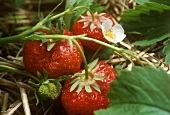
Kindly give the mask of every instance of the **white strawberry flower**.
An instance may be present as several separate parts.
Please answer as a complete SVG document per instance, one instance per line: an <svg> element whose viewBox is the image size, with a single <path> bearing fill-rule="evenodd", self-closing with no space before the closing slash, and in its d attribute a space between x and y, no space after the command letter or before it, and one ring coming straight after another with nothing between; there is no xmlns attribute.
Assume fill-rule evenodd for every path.
<svg viewBox="0 0 170 115"><path fill-rule="evenodd" d="M126 34L124 34L124 30L122 26L119 24L115 24L113 27L113 22L109 19L108 18L102 23L101 28L102 26L102 32L106 40L110 41L108 42L116 43L121 42L126 36Z"/></svg>

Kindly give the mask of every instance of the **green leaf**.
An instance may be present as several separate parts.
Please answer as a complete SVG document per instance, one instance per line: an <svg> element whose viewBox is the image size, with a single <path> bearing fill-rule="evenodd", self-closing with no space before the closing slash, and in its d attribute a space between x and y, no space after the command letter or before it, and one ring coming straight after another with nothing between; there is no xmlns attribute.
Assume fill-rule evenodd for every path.
<svg viewBox="0 0 170 115"><path fill-rule="evenodd" d="M165 61L166 64L170 64L170 40L168 40L164 42L165 48L164 46L163 52L166 56Z"/></svg>
<svg viewBox="0 0 170 115"><path fill-rule="evenodd" d="M117 104L113 106L115 107L111 107L105 110L104 109L93 112L95 113L95 115L170 115L170 113L162 109L153 107L151 106L139 104L132 103L130 104ZM114 114L113 113L114 110Z"/></svg>
<svg viewBox="0 0 170 115"><path fill-rule="evenodd" d="M70 25L71 27L70 23L71 25L71 20L72 16L73 15L69 14L64 16L64 20L66 27L66 29L70 30ZM70 8L74 8L73 7L75 4L77 0L66 0L65 9L65 10Z"/></svg>
<svg viewBox="0 0 170 115"><path fill-rule="evenodd" d="M39 87L40 85L40 83L38 83L38 84L33 82L29 80L28 82L31 86L35 87Z"/></svg>
<svg viewBox="0 0 170 115"><path fill-rule="evenodd" d="M92 4L93 0L77 0L76 5L75 3L74 7L79 6L83 6L90 7ZM77 10L75 14L74 12L73 18L73 22L77 20L83 13L86 13L84 12L88 9L82 8L78 10Z"/></svg>
<svg viewBox="0 0 170 115"><path fill-rule="evenodd" d="M118 64L113 68L117 71L116 72L117 75L121 73L121 72L125 67L126 65L127 67L126 63L124 63L120 64L122 63Z"/></svg>
<svg viewBox="0 0 170 115"><path fill-rule="evenodd" d="M42 83L43 84L49 84L49 80L47 80Z"/></svg>
<svg viewBox="0 0 170 115"><path fill-rule="evenodd" d="M135 66L134 66L131 71L124 70L117 76L117 80L114 81L110 83L111 89L107 95L109 99L111 102L108 108L106 109L101 110L94 112L98 115L105 115L103 114L112 115L124 115L122 114L129 115L141 115L145 114L150 115L170 115L170 92L169 87L170 79L170 75L165 71L162 68L156 69L150 66L141 67Z"/></svg>
<svg viewBox="0 0 170 115"><path fill-rule="evenodd" d="M165 5L152 2L150 3L144 3L146 4L136 6L134 9L125 10L121 16L121 20L120 22L124 28L127 33L137 32L142 34L147 36L145 38L145 39L141 41L138 41L132 44L137 45L144 46L152 44L162 40L169 36L170 36L170 20L166 17L170 17L170 6Z"/></svg>
<svg viewBox="0 0 170 115"><path fill-rule="evenodd" d="M77 1L78 0L66 0L65 6L65 10L66 10L73 7Z"/></svg>
<svg viewBox="0 0 170 115"><path fill-rule="evenodd" d="M43 69L43 73L44 77L43 76L44 80L45 82L48 78L48 73L46 69Z"/></svg>
<svg viewBox="0 0 170 115"><path fill-rule="evenodd" d="M68 29L72 29L69 27L72 27L73 23L84 13L86 13L84 12L88 9L82 8L80 9L79 9L71 14L64 16L64 21L66 25L67 30ZM65 9L72 8L78 6L83 6L90 7L91 3L92 5L93 0L67 0L66 3Z"/></svg>
<svg viewBox="0 0 170 115"><path fill-rule="evenodd" d="M90 7L90 8L92 12L96 12L101 13L106 11L106 8L100 4L99 4L95 2L93 2L91 6Z"/></svg>
<svg viewBox="0 0 170 115"><path fill-rule="evenodd" d="M135 1L139 4L143 4L149 2L155 2L161 4L170 5L170 1L168 0L137 0Z"/></svg>
<svg viewBox="0 0 170 115"><path fill-rule="evenodd" d="M40 82L41 83L45 82L44 81L43 77L41 73L37 71L37 75Z"/></svg>
<svg viewBox="0 0 170 115"><path fill-rule="evenodd" d="M15 4L17 7L21 7L25 2L27 0L15 0Z"/></svg>
<svg viewBox="0 0 170 115"><path fill-rule="evenodd" d="M63 32L63 28L64 30L63 25L63 17L62 17L57 20L57 24L58 34L61 34L62 36Z"/></svg>
<svg viewBox="0 0 170 115"><path fill-rule="evenodd" d="M71 14L68 14L64 16L64 20L66 28L66 29L70 30L71 28L70 29L71 24L71 20L72 16Z"/></svg>

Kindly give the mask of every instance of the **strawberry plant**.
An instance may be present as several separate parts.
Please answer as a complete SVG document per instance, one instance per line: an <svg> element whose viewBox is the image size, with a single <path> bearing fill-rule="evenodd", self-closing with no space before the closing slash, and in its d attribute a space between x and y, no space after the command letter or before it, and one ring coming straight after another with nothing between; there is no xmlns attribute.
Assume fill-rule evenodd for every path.
<svg viewBox="0 0 170 115"><path fill-rule="evenodd" d="M59 81L58 80L48 79L48 74L46 70L44 68L43 73L43 75L40 74L42 73L37 72L37 75L39 79L39 83L36 84L36 83L29 81L32 86L37 87L37 91L34 93L38 93L36 94L37 100L37 104L39 103L39 99L44 100L42 101L47 101L57 99L61 92L62 88L62 87Z"/></svg>
<svg viewBox="0 0 170 115"><path fill-rule="evenodd" d="M169 101L169 96L168 85L170 78L169 74L161 68L155 69L154 68L149 66L143 67L134 66L131 72L126 70L122 71L122 73L121 74L117 76L117 80L111 83L111 89L108 93L107 95L111 102L109 106L106 110L102 110L96 111L95 112L96 115L102 115L109 114L107 115L118 114L127 114L125 115L138 114L142 115L146 114L150 115L161 114L166 114L168 115L170 111L168 105L170 104ZM168 106L163 106L166 104ZM167 84L166 86L163 85ZM123 88L126 87L128 88Z"/></svg>
<svg viewBox="0 0 170 115"><path fill-rule="evenodd" d="M107 23L110 23L111 27L115 24L114 23L112 19L107 14L103 14L94 13L94 17L93 18L89 11L88 13L87 11L87 13L82 16L81 17L81 18L76 21L73 26L73 31L75 35L87 34L85 35L88 37L90 37L104 42L105 40L105 39L102 32L102 26L101 26L104 20L109 19L111 19L108 21L112 21ZM81 42L86 46L91 49L93 50L97 50L100 46L99 44L94 43L90 41L82 40Z"/></svg>
<svg viewBox="0 0 170 115"><path fill-rule="evenodd" d="M170 13L170 8L169 3L165 0L160 1L156 0L136 0L136 6L129 6L129 2L117 5L120 1L107 0L107 4L115 6L111 10L117 13L121 9L121 14L113 18L106 4L98 1L88 0L67 0L60 3L47 15L29 28L13 35L8 36L2 33L0 40L1 54L7 49L7 54L13 50L18 52L11 52L16 56L11 55L0 57L0 68L1 74L0 95L5 96L0 100L1 112L8 114L28 114L69 115L103 115L107 114L110 115L117 114L115 115L148 114L169 114L169 100L170 102L168 87L169 77L169 36L170 34L169 21L167 17ZM55 13L56 9L64 4L66 8L59 12ZM124 7L116 9L116 7L121 5ZM18 108L22 105L24 109Z"/></svg>
<svg viewBox="0 0 170 115"><path fill-rule="evenodd" d="M88 67L89 67L88 71L89 73L87 78L85 75L85 71L81 71L80 73L75 73L74 76L75 78L70 79L66 81L64 85L63 90L61 97L61 100L65 109L67 113L71 115L72 114L76 115L77 114L85 114L92 115L94 110L102 109L107 107L109 103L109 101L106 96L106 94L110 89L110 82L116 79L115 77L116 73L114 69L108 64L103 62L98 62L98 64L96 59L95 61L89 64ZM84 103L83 105L81 104ZM74 109L73 107L74 105Z"/></svg>

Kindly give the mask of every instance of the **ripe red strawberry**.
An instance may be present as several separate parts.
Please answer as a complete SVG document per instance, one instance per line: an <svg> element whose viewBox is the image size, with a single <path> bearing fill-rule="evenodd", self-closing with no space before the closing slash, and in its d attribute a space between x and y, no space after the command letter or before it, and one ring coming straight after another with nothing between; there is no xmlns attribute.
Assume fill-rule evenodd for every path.
<svg viewBox="0 0 170 115"><path fill-rule="evenodd" d="M109 105L110 102L106 95L106 94L110 89L110 82L116 79L115 77L116 73L114 69L108 64L103 62L98 62L98 64L97 69L93 69L90 73L89 71L89 79L86 81L85 82L84 76L78 77L76 79L77 79L76 82L74 77L70 79L65 82L62 93L61 98L62 103L68 115L93 115L93 111L96 110L100 109L105 108ZM81 87L83 84L90 85L92 92L87 92L83 86L82 90ZM80 82L78 86L74 89L73 86L74 85L77 85L75 84L79 82ZM97 89L96 83L97 83L100 89L100 93ZM98 79L94 80L94 78L97 74ZM100 77L104 75L105 76L102 80ZM72 86L73 79L75 83L74 83ZM79 87L81 90L79 92Z"/></svg>
<svg viewBox="0 0 170 115"><path fill-rule="evenodd" d="M91 14L90 15L88 11L87 13L82 16L74 23L73 27L73 31L75 35L86 34L87 37L89 37L105 42L107 41L105 39L102 32L101 25L104 20L108 19L108 18L113 21L113 26L114 24L114 22L111 17L109 17L109 15L105 13L100 13L102 14L95 13L94 16L95 20L93 22ZM96 50L101 46L98 44L90 41L82 40L82 44L89 48L93 50Z"/></svg>
<svg viewBox="0 0 170 115"><path fill-rule="evenodd" d="M25 66L26 70L35 75L37 74L37 70L38 71L41 73L43 72L43 68L44 69L48 70L49 78L55 78L59 76L64 75L73 74L79 70L81 65L82 61L81 55L78 49L74 44L71 52L70 47L70 45L68 41L66 40L61 40L57 41L53 47L50 51L47 51L47 42L45 43L40 43L40 41L36 40L37 41L26 42L23 48L23 62ZM63 34L66 35L72 35L72 33L67 30L64 30ZM81 47L81 43L79 41L79 43Z"/></svg>

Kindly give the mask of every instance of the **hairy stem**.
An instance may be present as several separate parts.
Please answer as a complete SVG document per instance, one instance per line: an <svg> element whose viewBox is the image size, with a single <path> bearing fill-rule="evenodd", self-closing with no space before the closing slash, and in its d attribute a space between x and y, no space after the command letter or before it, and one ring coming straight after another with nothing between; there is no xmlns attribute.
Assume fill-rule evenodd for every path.
<svg viewBox="0 0 170 115"><path fill-rule="evenodd" d="M127 54L131 56L137 60L142 67L144 65L142 64L140 59L137 54L136 53L129 50L128 50L121 48L116 47L107 43L103 42L102 41L87 37L84 36L86 35L73 36L59 35L40 35L39 34L40 38L49 39L71 39L75 38L73 39L86 40L91 41L99 44L112 49L117 52L125 58L126 58L128 57L124 55ZM153 64L146 59L142 58L141 59L144 59L142 60L147 61L148 64L152 66L154 66L154 64ZM131 59L129 58L128 58L129 60Z"/></svg>
<svg viewBox="0 0 170 115"><path fill-rule="evenodd" d="M93 13L88 7L84 6L77 6L79 7L75 7L74 9L70 9L72 8L65 10L65 11L53 16L52 17L51 13L45 18L41 21L38 23L33 27L32 28L25 31L20 34L16 35L3 38L0 38L0 44L5 43L10 43L15 42L15 43L24 41L25 37L29 35L30 34L31 34L36 31L42 29L50 31L50 29L44 26L43 25L47 23L52 21L53 20L57 19L65 15L70 14L73 12L71 11L77 10L81 8L86 8L91 14L94 21L95 19Z"/></svg>
<svg viewBox="0 0 170 115"><path fill-rule="evenodd" d="M5 43L20 42L24 41L25 37L26 36L33 33L34 32L38 30L42 29L50 31L50 29L44 26L43 25L53 20L61 17L65 15L70 13L72 11L69 9L57 15L53 16L49 15L41 21L38 23L33 27L32 28L25 31L20 34L8 37L2 38L0 38L0 44Z"/></svg>
<svg viewBox="0 0 170 115"><path fill-rule="evenodd" d="M85 74L86 78L84 79L88 79L88 67L87 63L86 58L83 51L78 42L74 39L72 39L72 42L76 45L79 50L82 57L83 63L84 61Z"/></svg>
<svg viewBox="0 0 170 115"><path fill-rule="evenodd" d="M8 37L2 38L0 38L0 44L5 43L19 42L21 42L24 38L25 36L30 34L42 28L41 27L39 24L38 22L38 24L30 29L29 29L25 31L20 34Z"/></svg>

